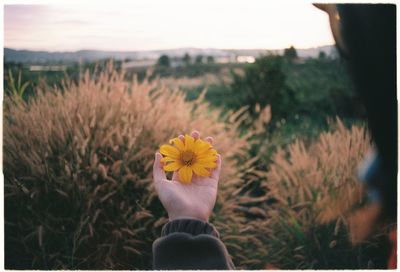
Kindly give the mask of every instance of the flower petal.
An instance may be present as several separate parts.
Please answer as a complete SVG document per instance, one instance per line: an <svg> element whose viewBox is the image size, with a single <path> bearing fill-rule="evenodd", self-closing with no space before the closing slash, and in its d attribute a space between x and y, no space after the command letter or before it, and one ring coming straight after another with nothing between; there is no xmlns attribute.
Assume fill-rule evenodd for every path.
<svg viewBox="0 0 400 272"><path fill-rule="evenodd" d="M206 151L201 153L197 154L197 158L200 159L205 158L210 156L214 156L218 154L216 150L214 149L210 149Z"/></svg>
<svg viewBox="0 0 400 272"><path fill-rule="evenodd" d="M174 138L170 140L170 144L174 144L178 149L179 151L183 151L185 150L185 146L183 142L178 138Z"/></svg>
<svg viewBox="0 0 400 272"><path fill-rule="evenodd" d="M200 139L197 139L194 145L194 150L196 154L200 154L212 148L211 144L207 142Z"/></svg>
<svg viewBox="0 0 400 272"><path fill-rule="evenodd" d="M197 176L205 177L209 177L210 176L210 172L204 168L201 164L195 163L193 166L192 164L192 168L194 172Z"/></svg>
<svg viewBox="0 0 400 272"><path fill-rule="evenodd" d="M215 162L217 161L217 157L215 156L208 156L210 157L205 157L200 159L196 159L196 163L200 163L200 164L204 163L208 163Z"/></svg>
<svg viewBox="0 0 400 272"><path fill-rule="evenodd" d="M174 162L170 163L164 166L163 169L166 171L176 171L182 167L183 166L179 163L177 162Z"/></svg>
<svg viewBox="0 0 400 272"><path fill-rule="evenodd" d="M170 162L179 161L177 159L170 157L162 157L160 161L164 163L165 162Z"/></svg>
<svg viewBox="0 0 400 272"><path fill-rule="evenodd" d="M195 141L193 137L186 134L185 137L185 150L193 150L194 148L194 141Z"/></svg>
<svg viewBox="0 0 400 272"><path fill-rule="evenodd" d="M182 166L184 167L180 168L178 173L179 175L180 181L183 183L187 183L185 184L191 183L193 173L191 168L187 166Z"/></svg>
<svg viewBox="0 0 400 272"><path fill-rule="evenodd" d="M178 149L170 145L162 145L160 148L160 153L169 157L176 158L178 158L180 153Z"/></svg>
<svg viewBox="0 0 400 272"><path fill-rule="evenodd" d="M217 165L216 162L207 162L203 163L197 163L200 165L205 168L213 169L216 168Z"/></svg>

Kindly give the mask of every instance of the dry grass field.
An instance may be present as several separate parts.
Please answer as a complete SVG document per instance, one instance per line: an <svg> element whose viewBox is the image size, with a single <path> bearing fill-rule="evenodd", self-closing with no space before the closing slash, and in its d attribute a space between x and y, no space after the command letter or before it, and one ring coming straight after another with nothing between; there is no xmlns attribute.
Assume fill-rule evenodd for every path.
<svg viewBox="0 0 400 272"><path fill-rule="evenodd" d="M221 117L218 109L211 109L202 96L193 101L186 101L185 96L177 87L194 83L189 80L170 83L171 79L151 82L125 81L123 75L110 66L107 71L94 74L88 72L76 83L66 79L60 87L44 85L38 87L36 95L27 101L11 96L5 97L4 112L5 237L5 263L7 269L151 269L151 246L167 219L152 185L151 172L155 150L172 137L196 129L204 136L213 135L216 148L224 158L217 203L211 221L217 228L236 266L243 269L263 269L270 266L289 269L356 268L385 267L385 256L377 246L385 242L380 234L367 243L356 246L350 244L346 220L353 207L364 205L364 196L356 180L357 166L370 146L370 139L362 125L347 126L339 119L330 123L329 128L311 141L296 140L284 148L278 148L271 157L271 164L259 168L259 158L249 151L255 147L260 150L263 142L256 139L269 137L268 124L271 112L267 107L250 128L241 129L241 124L247 117L245 108ZM208 75L206 81L219 80L214 76Z"/></svg>

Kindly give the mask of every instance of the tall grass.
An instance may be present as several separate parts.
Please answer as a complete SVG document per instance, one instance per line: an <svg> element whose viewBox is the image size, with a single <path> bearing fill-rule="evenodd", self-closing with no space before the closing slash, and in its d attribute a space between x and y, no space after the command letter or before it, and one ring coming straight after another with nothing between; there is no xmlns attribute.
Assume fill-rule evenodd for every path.
<svg viewBox="0 0 400 272"><path fill-rule="evenodd" d="M66 80L60 89L44 85L36 90L37 95L27 102L9 97L5 98L4 127L5 224L5 264L7 269L151 269L151 244L160 234L161 227L166 221L166 214L155 194L151 177L154 152L172 137L196 129L204 136L213 135L216 149L222 154L223 162L218 198L211 222L215 224L237 268L262 269L270 264L283 268L357 268L366 267L364 259L358 263L326 259L333 256L344 259L360 255L360 248L352 248L347 241L344 216L352 205L361 201L360 193L355 181L354 170L370 143L363 128L355 127L348 129L338 121L336 130L322 134L317 142L308 146L301 142L294 143L287 151L279 150L274 156L268 171L257 170L258 158L249 156L252 135L262 133L271 116L269 107L261 111L260 118L248 132L239 131L239 127L246 115L243 110L229 115L222 121L218 110L210 110L202 97L189 103L181 92L168 89L158 82L125 82L123 73L118 73L110 66L106 72L87 74L76 83Z"/></svg>
<svg viewBox="0 0 400 272"><path fill-rule="evenodd" d="M6 268L76 269L80 268L105 269L126 269L151 268L151 243L160 233L160 228L166 221L165 213L154 192L151 177L151 172L154 154L160 144L168 141L171 137L197 129L205 136L212 135L215 139L215 146L225 159L221 182L221 191L239 182L234 157L243 155L248 145L245 138L238 138L237 124L228 124L218 121L218 112L208 112L207 105L199 101L187 103L181 93L170 91L153 83L124 82L122 74L117 73L110 68L108 72L91 75L87 74L76 84L66 81L60 91L45 86L29 104L19 100L5 101L9 105L4 115L4 143ZM234 206L224 205L216 218L226 222L240 222L240 217L233 214ZM228 205L235 199L225 200L226 196L222 193L219 200ZM230 227L220 228L228 232Z"/></svg>
<svg viewBox="0 0 400 272"><path fill-rule="evenodd" d="M256 172L262 181L261 186L266 192L267 201L259 205L266 213L265 227L262 233L267 249L266 259L275 266L288 269L321 269L334 268L339 269L385 267L386 253L383 246L386 241L382 233L378 233L376 237L370 241L358 246L351 245L348 229L348 217L356 207L363 206L365 199L356 175L359 164L370 147L370 139L365 129L354 125L347 129L338 118L335 122L331 122L331 131L321 133L318 139L310 144L297 140L285 150L279 149L272 157L272 161L267 172Z"/></svg>
<svg viewBox="0 0 400 272"><path fill-rule="evenodd" d="M296 141L288 147L288 151L278 150L272 158L273 162L266 176L267 181L265 185L268 189L268 195L277 201L279 207L288 207L298 209L297 220L310 225L318 223L326 223L335 219L344 214L357 203L361 204L362 200L361 187L356 175L358 166L370 147L370 140L364 128L353 125L350 129L346 128L338 118L336 123L332 125L336 130L321 133L318 140L307 147L303 141Z"/></svg>

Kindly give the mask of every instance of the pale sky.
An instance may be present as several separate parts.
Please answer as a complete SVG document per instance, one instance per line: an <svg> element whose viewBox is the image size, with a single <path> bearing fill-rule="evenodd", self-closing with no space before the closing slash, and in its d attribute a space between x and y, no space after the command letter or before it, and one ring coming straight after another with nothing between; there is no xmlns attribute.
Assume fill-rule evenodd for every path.
<svg viewBox="0 0 400 272"><path fill-rule="evenodd" d="M178 0L159 1L155 0L138 0L131 3L112 1L85 4L39 5L6 5L4 9L4 46L17 49L60 51L71 51L85 49L124 51L167 49L183 47L235 49L280 49L293 45L297 48L306 48L334 44L327 16L309 3L303 1L293 2L281 2L261 0L245 0L241 1L223 0L182 1Z"/></svg>

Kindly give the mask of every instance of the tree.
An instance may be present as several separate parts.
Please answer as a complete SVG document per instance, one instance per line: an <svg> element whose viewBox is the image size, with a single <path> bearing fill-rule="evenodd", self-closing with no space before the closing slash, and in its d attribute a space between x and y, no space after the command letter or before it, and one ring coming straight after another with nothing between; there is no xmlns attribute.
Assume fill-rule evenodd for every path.
<svg viewBox="0 0 400 272"><path fill-rule="evenodd" d="M292 46L290 48L286 48L284 51L284 57L290 60L296 59L298 57L296 49Z"/></svg>
<svg viewBox="0 0 400 272"><path fill-rule="evenodd" d="M233 82L231 85L231 95L226 98L228 105L233 108L240 108L244 106L249 106L250 113L255 117L259 114L255 109L258 103L262 108L267 105L271 105L272 117L273 120L278 120L290 114L290 109L295 108L295 97L293 91L286 85L286 76L283 70L284 57L273 55L271 56L265 56L257 59L255 63L250 65L245 68L244 75L233 74Z"/></svg>
<svg viewBox="0 0 400 272"><path fill-rule="evenodd" d="M203 62L203 56L201 55L197 55L195 59L195 63L198 64L202 64Z"/></svg>
<svg viewBox="0 0 400 272"><path fill-rule="evenodd" d="M207 59L207 63L210 64L215 62L215 60L213 56L208 56Z"/></svg>
<svg viewBox="0 0 400 272"><path fill-rule="evenodd" d="M189 65L191 61L191 58L189 54L187 53L186 52L182 59L183 63L185 63L185 65Z"/></svg>
<svg viewBox="0 0 400 272"><path fill-rule="evenodd" d="M166 67L170 67L170 59L168 55L161 55L158 60L157 63L158 66Z"/></svg>
<svg viewBox="0 0 400 272"><path fill-rule="evenodd" d="M324 51L320 51L318 57L318 59L323 60L327 59L325 58L327 57L325 52Z"/></svg>

